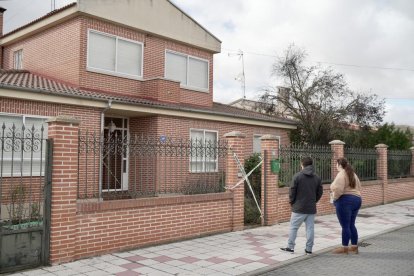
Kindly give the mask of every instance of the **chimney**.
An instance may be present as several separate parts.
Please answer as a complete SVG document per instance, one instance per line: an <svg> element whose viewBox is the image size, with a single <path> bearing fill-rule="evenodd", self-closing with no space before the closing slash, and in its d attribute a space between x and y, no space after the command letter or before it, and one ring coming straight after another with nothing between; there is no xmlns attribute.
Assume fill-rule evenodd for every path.
<svg viewBox="0 0 414 276"><path fill-rule="evenodd" d="M1 7L0 8L0 38L3 34L3 15L6 10L5 8Z"/></svg>

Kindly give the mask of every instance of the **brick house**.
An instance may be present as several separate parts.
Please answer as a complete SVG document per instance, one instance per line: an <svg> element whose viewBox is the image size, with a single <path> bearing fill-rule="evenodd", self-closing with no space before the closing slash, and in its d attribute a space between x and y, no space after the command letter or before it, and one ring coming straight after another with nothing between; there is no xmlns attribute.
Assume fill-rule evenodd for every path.
<svg viewBox="0 0 414 276"><path fill-rule="evenodd" d="M217 38L171 2L167 0L148 1L80 0L74 3L52 12L2 36L0 40L0 123L8 129L14 124L18 127L43 126L45 135L54 138L55 142L63 138L57 134L61 129L58 121L51 120L48 125L46 121L57 117L66 118L62 124L67 124L70 135L74 136L72 127L87 137L97 134L102 139L114 141L112 150L123 147L124 143L132 137L148 137L162 143L170 139L193 139L203 144L214 144L227 133L239 131L245 136L239 152L241 159L253 153L254 144L258 152L260 136L267 134L277 137L282 144L288 144L288 131L296 128L294 121L270 116L213 102L213 56L220 52L221 42ZM99 210L114 216L113 209L121 210L153 206L153 212L166 213L163 206L177 203L172 199L152 199L151 204L136 201L117 205L90 205L79 201L79 182L86 198L99 190L99 198L102 199L102 190L121 192L136 188L136 178L156 178L155 189L159 189L160 181L167 173L161 171L164 167L159 159L148 165L139 167L141 161L127 154L111 154L100 151L98 155L87 154L73 163L69 156L67 167L75 169L76 174L62 176L69 184L71 179L77 182L77 198L65 208L72 213L62 215L66 221L68 216L74 220L70 233L81 233L80 238L61 232L53 235L53 229L60 229L65 223L56 219L56 213L52 208L51 262L55 263L141 245L231 230L231 219L228 215L232 207L228 193L218 196L224 210L221 216L225 222L215 226L211 222L194 217L194 229L184 225L185 233L173 236L167 233L175 226L160 229L157 235L142 235L140 239L131 241L129 234L142 231L136 228L115 243L93 240L88 231L92 214ZM193 153L187 154L183 164L186 179L190 179L199 173L211 175L218 172L225 164L217 159L197 158ZM7 177L16 173L22 179L29 174L29 166L20 167L20 171L14 172L12 160L9 164L5 154L2 170L3 187L7 182ZM212 198L202 197L197 199L180 199L182 204L190 205L181 213L194 213L194 207L189 204L198 200L205 201L200 210L208 214ZM53 155L57 155L61 148L63 157L72 147L70 138L55 148ZM170 176L168 183L184 181L182 176ZM58 186L55 180L52 189L52 205ZM70 245L59 245L59 239L67 240L70 235ZM0 31L2 30L4 9L0 9ZM43 162L44 157L33 158L32 162ZM81 140L76 139L76 154ZM150 176L146 170L155 167ZM54 171L53 180L60 175Z"/></svg>

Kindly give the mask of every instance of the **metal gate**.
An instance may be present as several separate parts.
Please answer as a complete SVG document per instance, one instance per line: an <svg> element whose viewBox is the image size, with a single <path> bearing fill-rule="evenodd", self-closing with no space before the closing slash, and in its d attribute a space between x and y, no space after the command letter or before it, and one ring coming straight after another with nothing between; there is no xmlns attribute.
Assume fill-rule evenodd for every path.
<svg viewBox="0 0 414 276"><path fill-rule="evenodd" d="M49 243L51 186L52 142L46 139L48 131L43 126L26 128L24 124L20 126L13 123L3 123L0 129L0 273L15 271L47 264L49 260Z"/></svg>

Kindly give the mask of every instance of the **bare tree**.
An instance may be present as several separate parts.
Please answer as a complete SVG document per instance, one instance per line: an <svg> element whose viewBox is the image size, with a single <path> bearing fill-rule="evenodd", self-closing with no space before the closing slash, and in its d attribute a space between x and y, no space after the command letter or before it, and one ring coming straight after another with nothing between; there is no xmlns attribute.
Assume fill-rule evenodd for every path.
<svg viewBox="0 0 414 276"><path fill-rule="evenodd" d="M292 45L286 51L284 56L276 61L273 66L272 74L281 78L284 82L285 89L270 87L264 89L260 99L261 104L260 109L266 113L293 118L298 121L298 130L292 133L291 139L296 142L303 142L315 144L325 144L335 138L336 134L351 124L355 124L362 128L380 124L384 115L384 100L379 99L377 95L365 95L361 93L356 93L350 90L342 74L336 73L331 69L323 69L318 66L304 66L306 52Z"/></svg>

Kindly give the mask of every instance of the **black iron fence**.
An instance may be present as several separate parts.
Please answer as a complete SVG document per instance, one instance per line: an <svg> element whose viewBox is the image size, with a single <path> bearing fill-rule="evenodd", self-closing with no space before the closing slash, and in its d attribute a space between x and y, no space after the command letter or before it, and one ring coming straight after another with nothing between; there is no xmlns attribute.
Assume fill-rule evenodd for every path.
<svg viewBox="0 0 414 276"><path fill-rule="evenodd" d="M368 180L373 180L377 179L377 159L378 155L376 149L369 149L357 148L345 147L344 152L345 156L354 169L356 173L361 181Z"/></svg>
<svg viewBox="0 0 414 276"><path fill-rule="evenodd" d="M411 174L412 154L410 150L389 150L388 153L388 178L402 178L411 176Z"/></svg>
<svg viewBox="0 0 414 276"><path fill-rule="evenodd" d="M191 140L187 139L173 138L162 136L158 138L139 136L130 137L117 133L107 133L103 135L91 134L87 133L79 133L79 158L78 199L91 198L115 199L158 196L176 194L199 194L223 192L225 185L225 159L228 149L226 142L195 139Z"/></svg>
<svg viewBox="0 0 414 276"><path fill-rule="evenodd" d="M321 177L323 183L329 183L331 180L331 166L332 152L330 146L302 145L291 145L283 146L283 144L280 148L279 159L280 157L281 166L279 176L279 187L290 186L292 179L295 174L301 170L301 159L304 157L312 157L316 173Z"/></svg>

